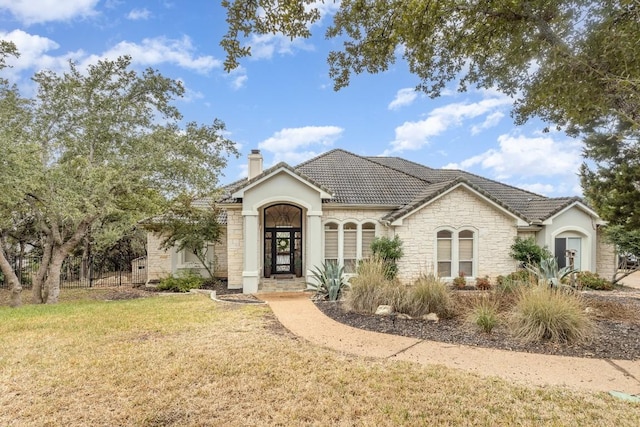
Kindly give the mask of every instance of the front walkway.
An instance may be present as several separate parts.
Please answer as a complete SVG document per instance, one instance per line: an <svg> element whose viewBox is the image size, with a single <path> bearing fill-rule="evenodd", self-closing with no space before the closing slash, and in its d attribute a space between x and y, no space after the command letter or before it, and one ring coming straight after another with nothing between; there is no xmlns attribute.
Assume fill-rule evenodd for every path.
<svg viewBox="0 0 640 427"><path fill-rule="evenodd" d="M259 298L267 302L280 322L293 333L315 344L353 355L401 360L425 364L438 364L485 376L494 376L534 386L565 386L583 390L601 392L616 391L634 395L640 394L640 361L605 360L534 354L450 344L367 331L344 325L329 318L316 308L307 293L286 293L258 294Z"/></svg>

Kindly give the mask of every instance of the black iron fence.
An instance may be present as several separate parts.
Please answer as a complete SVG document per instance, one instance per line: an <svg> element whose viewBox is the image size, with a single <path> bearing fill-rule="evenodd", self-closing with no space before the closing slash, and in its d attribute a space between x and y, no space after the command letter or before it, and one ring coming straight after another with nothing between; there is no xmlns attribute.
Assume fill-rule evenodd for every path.
<svg viewBox="0 0 640 427"><path fill-rule="evenodd" d="M120 258L107 260L96 257L73 256L66 258L61 269L60 284L61 288L80 288L126 286L136 287L144 285L147 278L147 257L142 257L131 259ZM31 288L41 263L41 258L37 256L25 255L14 257L9 260L24 289ZM0 271L0 288L8 288L8 282Z"/></svg>

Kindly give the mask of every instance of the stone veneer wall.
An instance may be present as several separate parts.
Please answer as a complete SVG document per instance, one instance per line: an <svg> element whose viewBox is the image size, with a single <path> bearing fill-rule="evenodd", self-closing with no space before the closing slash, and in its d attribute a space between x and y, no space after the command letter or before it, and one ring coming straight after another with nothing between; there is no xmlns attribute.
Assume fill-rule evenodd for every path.
<svg viewBox="0 0 640 427"><path fill-rule="evenodd" d="M165 251L159 247L162 239L160 235L153 233L147 233L147 282L156 282L170 274L172 270L172 251L169 250Z"/></svg>
<svg viewBox="0 0 640 427"><path fill-rule="evenodd" d="M600 277L610 280L612 280L617 268L617 263L615 247L604 240L603 231L600 227L597 231L597 244L596 267L596 271Z"/></svg>
<svg viewBox="0 0 640 427"><path fill-rule="evenodd" d="M227 259L227 269L228 287L231 289L241 289L243 285L243 279L242 275L243 269L244 242L243 233L243 220L241 206L237 209L227 209L227 226L226 237Z"/></svg>
<svg viewBox="0 0 640 427"><path fill-rule="evenodd" d="M228 274L228 267L227 244L227 240L226 231L224 231L221 236L220 242L214 245L214 255L215 259L214 272L214 276L220 278L227 278Z"/></svg>
<svg viewBox="0 0 640 427"><path fill-rule="evenodd" d="M347 209L349 208L341 209L331 208L323 210L322 220L323 224L329 221L334 220L341 223L349 222L351 220L361 223L368 221L376 222L376 236L380 237L388 235L388 228L379 223L379 220L389 213L391 211L378 209L373 210L359 209Z"/></svg>
<svg viewBox="0 0 640 427"><path fill-rule="evenodd" d="M511 246L517 233L515 220L466 189L458 188L438 199L409 217L405 218L401 226L397 226L395 232L403 240L404 256L399 263L400 280L409 282L415 280L420 274L434 272L436 232L437 227L449 227L458 230L465 227L475 230L478 234L477 241L478 264L476 270L479 277L487 276L494 278L499 275L505 275L515 270L517 262L509 256Z"/></svg>

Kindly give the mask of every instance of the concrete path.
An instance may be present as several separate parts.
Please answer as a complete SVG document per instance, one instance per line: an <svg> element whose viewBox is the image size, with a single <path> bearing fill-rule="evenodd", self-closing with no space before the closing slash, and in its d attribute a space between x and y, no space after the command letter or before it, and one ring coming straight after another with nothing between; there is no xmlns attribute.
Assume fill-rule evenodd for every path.
<svg viewBox="0 0 640 427"><path fill-rule="evenodd" d="M324 315L312 302L308 293L286 293L258 294L259 298L267 302L280 322L293 333L313 343L349 354L414 362L424 364L438 364L486 376L494 376L530 385L541 386L557 385L590 391L616 391L634 395L640 394L640 361L604 360L534 354L450 344L361 330L337 322Z"/></svg>

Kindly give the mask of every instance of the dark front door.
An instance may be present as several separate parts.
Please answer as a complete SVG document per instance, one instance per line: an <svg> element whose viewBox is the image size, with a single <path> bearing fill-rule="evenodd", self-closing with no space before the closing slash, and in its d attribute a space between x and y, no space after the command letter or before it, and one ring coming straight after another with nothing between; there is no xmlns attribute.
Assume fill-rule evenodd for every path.
<svg viewBox="0 0 640 427"><path fill-rule="evenodd" d="M302 277L302 244L301 209L297 207L289 205L275 205L265 209L264 260L264 277L269 277L279 274L296 275L298 277Z"/></svg>

